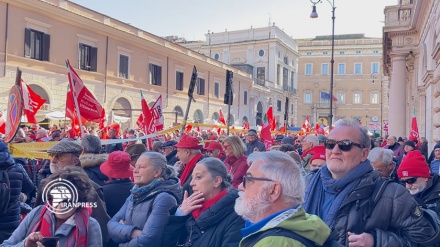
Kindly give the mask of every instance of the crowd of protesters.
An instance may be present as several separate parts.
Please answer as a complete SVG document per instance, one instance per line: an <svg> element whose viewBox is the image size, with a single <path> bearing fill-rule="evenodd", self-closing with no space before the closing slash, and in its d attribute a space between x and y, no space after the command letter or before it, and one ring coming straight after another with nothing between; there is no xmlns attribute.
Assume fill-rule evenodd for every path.
<svg viewBox="0 0 440 247"><path fill-rule="evenodd" d="M252 129L227 135L224 131L204 130L192 130L186 133L176 131L146 140L142 132L134 129L125 130L109 129L107 133L97 132L93 129L84 130L82 135L66 126L62 128L54 124L48 130L36 125L20 128L12 143L41 142L56 142L46 151L50 159L28 159L11 156L7 144L0 142L0 181L4 170L9 176L8 204L3 207L0 200L0 246L49 246L49 241L55 239L59 246L293 246L440 246L440 228L438 224L440 213L440 143L429 153L426 138L409 140L405 137L388 136L373 138L364 127L350 121L340 121L328 135L304 134L275 134L271 143L259 138L258 131ZM57 202L52 191L46 189L51 183L62 179L69 181L78 191L77 200L80 204L71 204L72 198ZM105 146L101 141L104 135L109 140ZM0 199L5 191L0 188Z"/></svg>

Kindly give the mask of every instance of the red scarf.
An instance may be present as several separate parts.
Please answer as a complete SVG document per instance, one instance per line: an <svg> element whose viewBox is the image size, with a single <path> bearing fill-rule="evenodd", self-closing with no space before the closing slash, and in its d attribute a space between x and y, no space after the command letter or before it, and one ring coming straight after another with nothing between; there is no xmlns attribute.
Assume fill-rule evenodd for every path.
<svg viewBox="0 0 440 247"><path fill-rule="evenodd" d="M65 244L66 247L87 247L87 232L89 220L92 210L91 208L79 207L74 214L75 226L72 232L67 236ZM31 232L39 231L43 237L51 237L52 235L51 231L52 225L56 223L52 221L49 210L47 210L48 206L44 205L40 213L39 218L37 222L32 228Z"/></svg>
<svg viewBox="0 0 440 247"><path fill-rule="evenodd" d="M229 192L225 189L218 194L214 197L207 201L203 202L202 207L194 210L192 211L192 215L194 219L197 219L204 211L208 209L217 202Z"/></svg>
<svg viewBox="0 0 440 247"><path fill-rule="evenodd" d="M201 158L203 157L203 154L200 153L194 157L186 164L184 169L180 178L180 182L181 186L183 186L188 177L191 175L195 166L200 159Z"/></svg>

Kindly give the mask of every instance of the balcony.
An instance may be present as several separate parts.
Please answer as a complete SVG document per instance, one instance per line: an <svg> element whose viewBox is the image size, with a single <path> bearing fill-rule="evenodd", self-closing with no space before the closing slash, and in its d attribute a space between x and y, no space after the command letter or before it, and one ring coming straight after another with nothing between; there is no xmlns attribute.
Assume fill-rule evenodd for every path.
<svg viewBox="0 0 440 247"><path fill-rule="evenodd" d="M312 109L329 109L330 107L330 102L326 103L316 103L312 105ZM337 108L335 102L333 102L333 108Z"/></svg>
<svg viewBox="0 0 440 247"><path fill-rule="evenodd" d="M267 85L266 81L258 78L254 78L255 80L255 84L265 87L267 86L266 83Z"/></svg>

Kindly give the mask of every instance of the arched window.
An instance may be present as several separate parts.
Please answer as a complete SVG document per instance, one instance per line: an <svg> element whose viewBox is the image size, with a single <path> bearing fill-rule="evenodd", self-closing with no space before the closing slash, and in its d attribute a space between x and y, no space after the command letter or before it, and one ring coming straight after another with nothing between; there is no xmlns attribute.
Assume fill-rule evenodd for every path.
<svg viewBox="0 0 440 247"><path fill-rule="evenodd" d="M203 118L204 120L203 113L200 109L197 109L194 113L193 119L194 117L194 122L203 123Z"/></svg>
<svg viewBox="0 0 440 247"><path fill-rule="evenodd" d="M175 106L173 110L174 111L179 113L176 114L180 117L181 117L185 116L183 115L183 111L181 107L179 106Z"/></svg>
<svg viewBox="0 0 440 247"><path fill-rule="evenodd" d="M130 117L132 116L132 108L130 102L125 98L122 97L117 99L112 108L117 110L114 110L114 114L119 116Z"/></svg>
<svg viewBox="0 0 440 247"><path fill-rule="evenodd" d="M219 119L219 113L218 112L214 112L212 115L212 119L218 121Z"/></svg>

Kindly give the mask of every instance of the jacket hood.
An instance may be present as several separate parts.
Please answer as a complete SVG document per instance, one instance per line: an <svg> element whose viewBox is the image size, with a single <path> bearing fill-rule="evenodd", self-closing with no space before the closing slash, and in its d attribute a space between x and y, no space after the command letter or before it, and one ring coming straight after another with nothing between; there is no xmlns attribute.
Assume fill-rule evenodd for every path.
<svg viewBox="0 0 440 247"><path fill-rule="evenodd" d="M86 154L82 154L79 158L81 165L82 168L89 168L98 166L98 167L108 159L108 154L100 154L84 153Z"/></svg>
<svg viewBox="0 0 440 247"><path fill-rule="evenodd" d="M10 154L9 152L0 152L0 169L5 169L10 167L14 165L15 163L14 159L13 158Z"/></svg>
<svg viewBox="0 0 440 247"><path fill-rule="evenodd" d="M220 200L205 211L196 219L197 224L201 227L205 228L210 226L215 225L231 214L235 214L234 207L235 201L238 197L238 191L234 189L230 189L226 195L220 199Z"/></svg>
<svg viewBox="0 0 440 247"><path fill-rule="evenodd" d="M160 193L164 192L168 193L172 195L176 198L178 206L179 205L180 205L183 199L183 189L180 185L179 179L175 177L172 177L165 181L156 188L150 193L146 199L148 199Z"/></svg>
<svg viewBox="0 0 440 247"><path fill-rule="evenodd" d="M307 215L300 205L297 209L290 209L284 212L268 222L260 231L265 231L265 230L277 227L293 231L298 234L322 246L329 236L331 232L330 228L317 216L308 214Z"/></svg>

